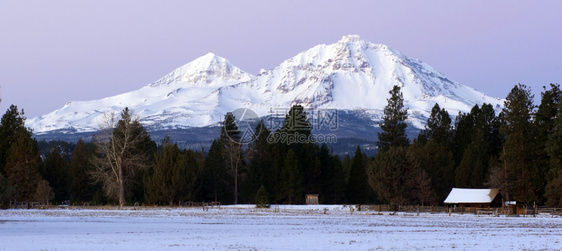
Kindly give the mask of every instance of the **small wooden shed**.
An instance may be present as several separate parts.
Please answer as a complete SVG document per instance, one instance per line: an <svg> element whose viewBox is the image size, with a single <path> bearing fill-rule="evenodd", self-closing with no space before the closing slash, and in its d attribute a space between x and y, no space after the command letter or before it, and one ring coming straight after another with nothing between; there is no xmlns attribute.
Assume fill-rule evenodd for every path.
<svg viewBox="0 0 562 251"><path fill-rule="evenodd" d="M457 188L453 188L447 197L444 202L445 205L449 205L461 207L482 208L490 208L496 197L498 195L499 189L495 188L487 189L479 189Z"/></svg>
<svg viewBox="0 0 562 251"><path fill-rule="evenodd" d="M317 205L319 204L318 195L319 194L307 194L305 198L305 201L307 205Z"/></svg>

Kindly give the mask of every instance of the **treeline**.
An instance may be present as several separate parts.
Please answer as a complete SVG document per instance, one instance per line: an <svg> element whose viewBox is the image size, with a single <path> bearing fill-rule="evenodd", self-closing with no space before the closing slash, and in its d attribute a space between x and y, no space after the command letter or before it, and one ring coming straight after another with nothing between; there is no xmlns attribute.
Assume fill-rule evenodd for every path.
<svg viewBox="0 0 562 251"><path fill-rule="evenodd" d="M33 201L58 204L68 201L72 204L116 204L123 205L137 203L169 205L190 201L200 202L217 201L227 204L255 202L257 192L261 187L262 203L304 203L304 193L322 194L323 203L345 203L347 189L345 165L349 168L353 161L347 157L342 161L331 153L326 145L319 146L311 142L289 144L285 141L271 142L274 135L279 138L300 133L308 138L311 133L312 127L302 106L295 106L288 113L282 128L276 132L271 133L261 120L251 138L251 144L241 144L243 134L238 130L233 113L226 114L220 137L213 141L210 149L193 150L181 149L167 137L158 146L128 109L123 110L119 118L109 115L100 134L95 136L88 143L80 140L75 144L60 141L38 142L31 137L31 132L25 126L24 112L13 105L3 116L0 127L2 154L0 174L1 195L0 199L3 207L7 207L10 201ZM365 154L359 154L361 162L360 167L366 164Z"/></svg>
<svg viewBox="0 0 562 251"><path fill-rule="evenodd" d="M377 191L378 200L392 204L431 204L442 203L453 187L470 188L499 188L504 201L513 200L523 204L534 204L562 207L562 109L560 109L561 93L560 86L552 83L548 90L545 86L541 96L541 103L537 107L533 103L534 97L527 86L519 84L513 87L506 99L503 110L497 116L490 104L475 105L469 113L458 115L453 123L448 113L437 104L433 107L425 129L410 143L404 134L406 113L399 87L394 87L385 110L384 121L381 125L383 132L378 135L379 152L369 163L367 167L370 185Z"/></svg>
<svg viewBox="0 0 562 251"><path fill-rule="evenodd" d="M519 203L534 203L562 207L562 111L559 107L561 96L560 86L552 84L542 92L540 105L534 106L530 89L523 85L516 85L507 96L503 110L498 115L490 104L475 105L469 113L459 114L453 122L449 113L435 104L428 119L426 128L411 142L405 135L407 113L399 86L392 88L381 126L382 132L377 135L365 135L378 139L378 154L368 158L358 146L354 155L341 157L332 153L329 146L316 144L311 138L312 125L302 106L292 106L279 129L272 131L262 121L252 130L239 130L232 112L225 115L220 137L214 140L210 148L197 150L180 149L169 137L157 144L128 109L123 110L119 117L108 116L102 132L87 143L81 140L75 144L63 142L35 142L25 124L24 112L12 105L3 116L0 126L0 202L4 208L12 201L62 202L100 204L112 203L121 205L139 203L172 205L184 201L219 201L224 204L239 203L278 204L302 204L306 194L318 194L321 203L330 204L348 203L429 204L441 204L453 187L476 188L499 187L504 200L515 200ZM39 147L44 148L41 155Z"/></svg>

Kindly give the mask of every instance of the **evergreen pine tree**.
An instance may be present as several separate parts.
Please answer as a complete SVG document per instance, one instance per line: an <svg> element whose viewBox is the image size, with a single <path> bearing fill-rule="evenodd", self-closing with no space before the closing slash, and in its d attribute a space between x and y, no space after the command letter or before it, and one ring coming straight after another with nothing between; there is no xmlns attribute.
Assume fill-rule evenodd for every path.
<svg viewBox="0 0 562 251"><path fill-rule="evenodd" d="M369 202L369 197L371 189L368 182L366 168L367 164L367 160L365 155L361 151L359 144L356 149L355 155L351 161L351 166L349 174L349 179L347 185L346 194L346 198L349 203L356 204L361 204Z"/></svg>
<svg viewBox="0 0 562 251"><path fill-rule="evenodd" d="M493 107L489 104L483 104L481 108L477 105L474 106L469 114L465 114L459 115L460 119L457 118L455 134L455 145L454 155L460 154L455 171L455 183L457 187L476 188L481 188L485 186L485 182L489 173L490 159L497 159L502 145L501 138L499 132L499 120L496 116Z"/></svg>
<svg viewBox="0 0 562 251"><path fill-rule="evenodd" d="M72 178L70 174L70 165L66 159L62 157L58 150L55 147L51 152L47 154L44 164L43 172L40 173L48 183L52 189L54 194L53 199L55 203L61 203L65 201L70 199L69 189L72 181Z"/></svg>
<svg viewBox="0 0 562 251"><path fill-rule="evenodd" d="M298 157L301 168L302 166L303 192L306 194L320 194L322 189L322 169L320 159L318 158L318 154L319 149L317 145L312 143L304 143L301 148L301 155Z"/></svg>
<svg viewBox="0 0 562 251"><path fill-rule="evenodd" d="M267 167L267 171L264 176L266 180L265 187L268 192L272 203L281 203L285 200L285 196L283 190L283 181L281 177L283 176L283 171L285 164L285 160L287 153L290 148L286 144L280 143L274 143L269 146L270 152L270 157L268 157L270 165Z"/></svg>
<svg viewBox="0 0 562 251"><path fill-rule="evenodd" d="M429 185L431 181L417 163L412 155L406 152L405 148L399 147L392 147L387 151L378 153L375 157L373 161L369 163L369 183L377 193L379 199L394 206L401 205L411 205L417 203L422 203L430 201L431 191Z"/></svg>
<svg viewBox="0 0 562 251"><path fill-rule="evenodd" d="M344 175L344 178L345 184L348 184L350 171L351 169L351 165L352 161L350 155L346 153L342 161L342 167Z"/></svg>
<svg viewBox="0 0 562 251"><path fill-rule="evenodd" d="M1 203L6 206L8 200L14 199L22 201L29 201L33 200L37 185L41 178L38 172L41 162L38 151L37 142L31 138L31 131L25 127L25 122L26 118L23 110L19 111L16 105L11 105L2 117L0 121L0 175L2 175L0 195Z"/></svg>
<svg viewBox="0 0 562 251"><path fill-rule="evenodd" d="M383 132L378 133L378 142L377 144L379 151L385 151L393 147L407 147L409 144L405 131L407 124L404 122L407 118L407 110L403 105L404 100L399 86L394 86L390 93L391 97L387 99L388 104L385 106L384 111L383 123L379 124Z"/></svg>
<svg viewBox="0 0 562 251"><path fill-rule="evenodd" d="M549 177L548 174L550 170L550 160L547 150L547 143L549 136L553 131L555 127L555 119L558 112L561 100L561 96L562 92L559 85L550 84L550 91L543 87L544 90L541 94L542 98L535 115L534 126L536 128L535 153L533 164L535 165L534 169L537 173L537 177L536 177L538 185L537 192L541 205L544 200L545 190L547 182Z"/></svg>
<svg viewBox="0 0 562 251"><path fill-rule="evenodd" d="M549 134L545 149L549 157L549 167L550 169L546 177L545 197L547 206L554 207L562 207L562 109L558 109L557 114L554 119L553 124L552 132Z"/></svg>
<svg viewBox="0 0 562 251"><path fill-rule="evenodd" d="M294 136L296 139L303 138L307 139L311 133L312 129L312 125L304 109L301 105L293 105L290 109L285 118L280 131L290 137ZM305 142L295 142L281 142L288 144L299 143L303 143Z"/></svg>
<svg viewBox="0 0 562 251"><path fill-rule="evenodd" d="M546 205L552 207L562 207L562 112L560 112L556 119L556 125L553 132L550 136L546 148L547 152L550 157L550 169L548 173L546 186L545 191Z"/></svg>
<svg viewBox="0 0 562 251"><path fill-rule="evenodd" d="M470 182L471 187L480 188L485 186L484 182L488 176L489 168L491 160L498 158L503 142L499 132L500 122L491 104L483 104L478 115L475 116L475 129L472 136L470 148L477 153L473 166L474 166L471 177Z"/></svg>
<svg viewBox="0 0 562 251"><path fill-rule="evenodd" d="M42 180L38 171L41 160L37 148L37 142L29 136L31 135L25 131L19 131L15 136L15 140L12 144L9 150L9 155L6 161L6 170L8 182L8 186L15 187L17 195L16 198L19 201L33 201L37 188L38 183Z"/></svg>
<svg viewBox="0 0 562 251"><path fill-rule="evenodd" d="M222 153L222 149L223 147L219 140L214 140L210 147L205 161L204 168L201 173L198 184L199 190L198 194L200 201L219 201L226 203L231 201L231 193L227 192L229 183L226 176L227 172L226 167Z"/></svg>
<svg viewBox="0 0 562 251"><path fill-rule="evenodd" d="M9 185L7 179L4 175L0 173L0 209L4 209L10 207L9 202L14 199L16 195L16 191L15 187Z"/></svg>
<svg viewBox="0 0 562 251"><path fill-rule="evenodd" d="M231 141L235 141L233 142L239 143L240 137L240 132L236 123L236 119L232 112L228 112L225 116L223 121L222 124L220 138L223 143L223 144L230 140Z"/></svg>
<svg viewBox="0 0 562 251"><path fill-rule="evenodd" d="M445 109L441 109L437 102L432 109L430 116L427 121L427 124L425 132L427 136L428 140L433 140L439 143L444 143L449 144L452 139L452 127L451 123L452 121L448 113Z"/></svg>
<svg viewBox="0 0 562 251"><path fill-rule="evenodd" d="M299 170L299 163L296 155L292 149L289 149L285 158L283 168L281 172L282 192L284 198L286 203L291 204L297 203L301 201L302 193L301 194L302 180L302 175Z"/></svg>
<svg viewBox="0 0 562 251"><path fill-rule="evenodd" d="M455 162L455 166L459 166L463 158L465 150L467 149L471 142L471 139L474 131L475 123L475 118L474 114L479 113L480 109L479 105L475 105L469 113L461 113L460 111L456 118L455 123L454 130L453 149L453 153ZM469 184L468 177L463 176L456 179L457 186L463 187L463 183ZM464 173L469 173L472 171L467 169ZM466 181L461 181L458 179L466 179Z"/></svg>
<svg viewBox="0 0 562 251"><path fill-rule="evenodd" d="M439 201L443 201L451 190L454 185L454 162L452 148L452 140L453 136L450 116L446 110L440 108L438 104L435 104L428 119L426 129L421 133L425 135L427 142L420 151L411 151L418 161L421 167L432 181L432 189L438 197L435 198Z"/></svg>
<svg viewBox="0 0 562 251"><path fill-rule="evenodd" d="M463 157L459 164L455 170L455 186L461 188L473 188L471 181L472 180L471 176L474 171L474 167L476 163L477 156L475 156L474 150L472 147L468 147L464 152Z"/></svg>
<svg viewBox="0 0 562 251"><path fill-rule="evenodd" d="M508 186L504 188L505 200L514 200L526 203L532 203L538 199L537 192L538 184L534 183L534 175L538 175L533 171L533 165L534 135L534 131L532 125L532 114L534 109L533 100L533 96L529 88L524 85L519 84L511 90L506 99L504 107L502 111L502 119L501 132L506 138L501 156L501 159L505 174L503 178ZM491 182L494 183L502 183L500 182Z"/></svg>
<svg viewBox="0 0 562 251"><path fill-rule="evenodd" d="M31 132L29 132L25 126L25 118L23 109L19 112L17 106L11 105L4 115L2 117L0 123L0 174L6 175L6 161L9 155L9 151L11 146L16 140L16 135L19 133L24 133L31 137Z"/></svg>
<svg viewBox="0 0 562 251"><path fill-rule="evenodd" d="M329 204L335 204L342 203L345 196L345 176L341 162L338 156L332 156L326 144L322 144L319 151L318 158L320 162L321 170L321 179L320 177L322 187L319 199L320 203Z"/></svg>
<svg viewBox="0 0 562 251"><path fill-rule="evenodd" d="M370 185L377 193L379 199L384 200L392 204L412 203L414 195L413 193L417 194L414 184L416 175L420 175L419 164L413 161L413 157L406 153L406 149L409 145L409 141L405 134L407 114L407 110L404 106L403 101L403 97L399 86L394 86L390 93L391 97L387 100L388 104L384 107L384 113L383 122L380 126L383 132L378 134L378 146L379 150L374 160L369 163L368 170L368 180Z"/></svg>
<svg viewBox="0 0 562 251"><path fill-rule="evenodd" d="M167 203L171 206L177 201L185 199L187 192L188 185L187 168L187 160L182 154L177 145L173 144L164 145L161 153L156 158L156 162L151 175L145 174L144 180L145 188L145 196L148 202L155 203L163 202Z"/></svg>
<svg viewBox="0 0 562 251"><path fill-rule="evenodd" d="M70 186L70 201L79 203L91 201L94 193L94 188L92 184L93 181L91 180L89 175L90 163L89 161L90 153L88 150L86 145L82 139L79 139L72 153L71 160L71 170L72 182Z"/></svg>
<svg viewBox="0 0 562 251"><path fill-rule="evenodd" d="M255 198L255 203L257 208L269 208L269 201L267 192L264 186L262 184L256 193Z"/></svg>
<svg viewBox="0 0 562 251"><path fill-rule="evenodd" d="M257 125L252 137L252 141L248 146L246 152L246 156L249 160L247 180L244 186L244 193L247 198L255 198L256 193L261 186L267 184L267 179L271 166L270 145L267 141L267 139L270 135L270 131L265 126L262 119Z"/></svg>
<svg viewBox="0 0 562 251"><path fill-rule="evenodd" d="M345 202L346 180L346 176L344 168L342 162L338 156L334 155L331 162L332 164L332 174L331 188L324 193L326 198L325 203L340 204ZM370 190L371 193L374 194L374 191Z"/></svg>

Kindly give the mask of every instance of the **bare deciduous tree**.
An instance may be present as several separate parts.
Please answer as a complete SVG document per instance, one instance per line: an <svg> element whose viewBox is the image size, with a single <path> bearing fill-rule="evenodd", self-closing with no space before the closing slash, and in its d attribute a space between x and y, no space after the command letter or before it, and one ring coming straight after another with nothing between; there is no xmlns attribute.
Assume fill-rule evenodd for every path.
<svg viewBox="0 0 562 251"><path fill-rule="evenodd" d="M53 199L55 194L49 184L46 180L42 180L38 183L36 192L34 196L35 200L46 205L48 205L49 201Z"/></svg>
<svg viewBox="0 0 562 251"><path fill-rule="evenodd" d="M234 204L238 204L238 180L240 172L242 165L242 148L240 144L232 140L227 140L225 144L223 155L229 170L234 178Z"/></svg>
<svg viewBox="0 0 562 251"><path fill-rule="evenodd" d="M125 195L128 188L134 180L137 171L147 168L148 156L138 148L140 144L149 138L149 136L137 119L133 119L131 113L127 107L121 112L121 119L116 123L114 113L106 114L100 126L102 135L94 137L93 141L96 147L97 154L92 159L93 168L90 174L94 180L103 184L103 190L108 197L118 200L121 207L126 203Z"/></svg>
<svg viewBox="0 0 562 251"><path fill-rule="evenodd" d="M513 200L512 196L509 192L513 190L513 182L510 182L510 174L507 169L505 162L504 163L498 162L493 162L491 166L489 175L488 180L485 185L491 188L500 188L500 193L503 197L507 201Z"/></svg>

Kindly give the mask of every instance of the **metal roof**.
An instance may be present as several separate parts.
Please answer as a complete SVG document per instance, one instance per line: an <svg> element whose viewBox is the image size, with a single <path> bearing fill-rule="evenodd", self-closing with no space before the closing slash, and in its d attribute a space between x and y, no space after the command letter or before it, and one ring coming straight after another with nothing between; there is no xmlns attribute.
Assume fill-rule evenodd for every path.
<svg viewBox="0 0 562 251"><path fill-rule="evenodd" d="M457 188L453 188L443 203L447 204L470 203L491 203L497 195L500 190L496 188L488 189L475 189Z"/></svg>

